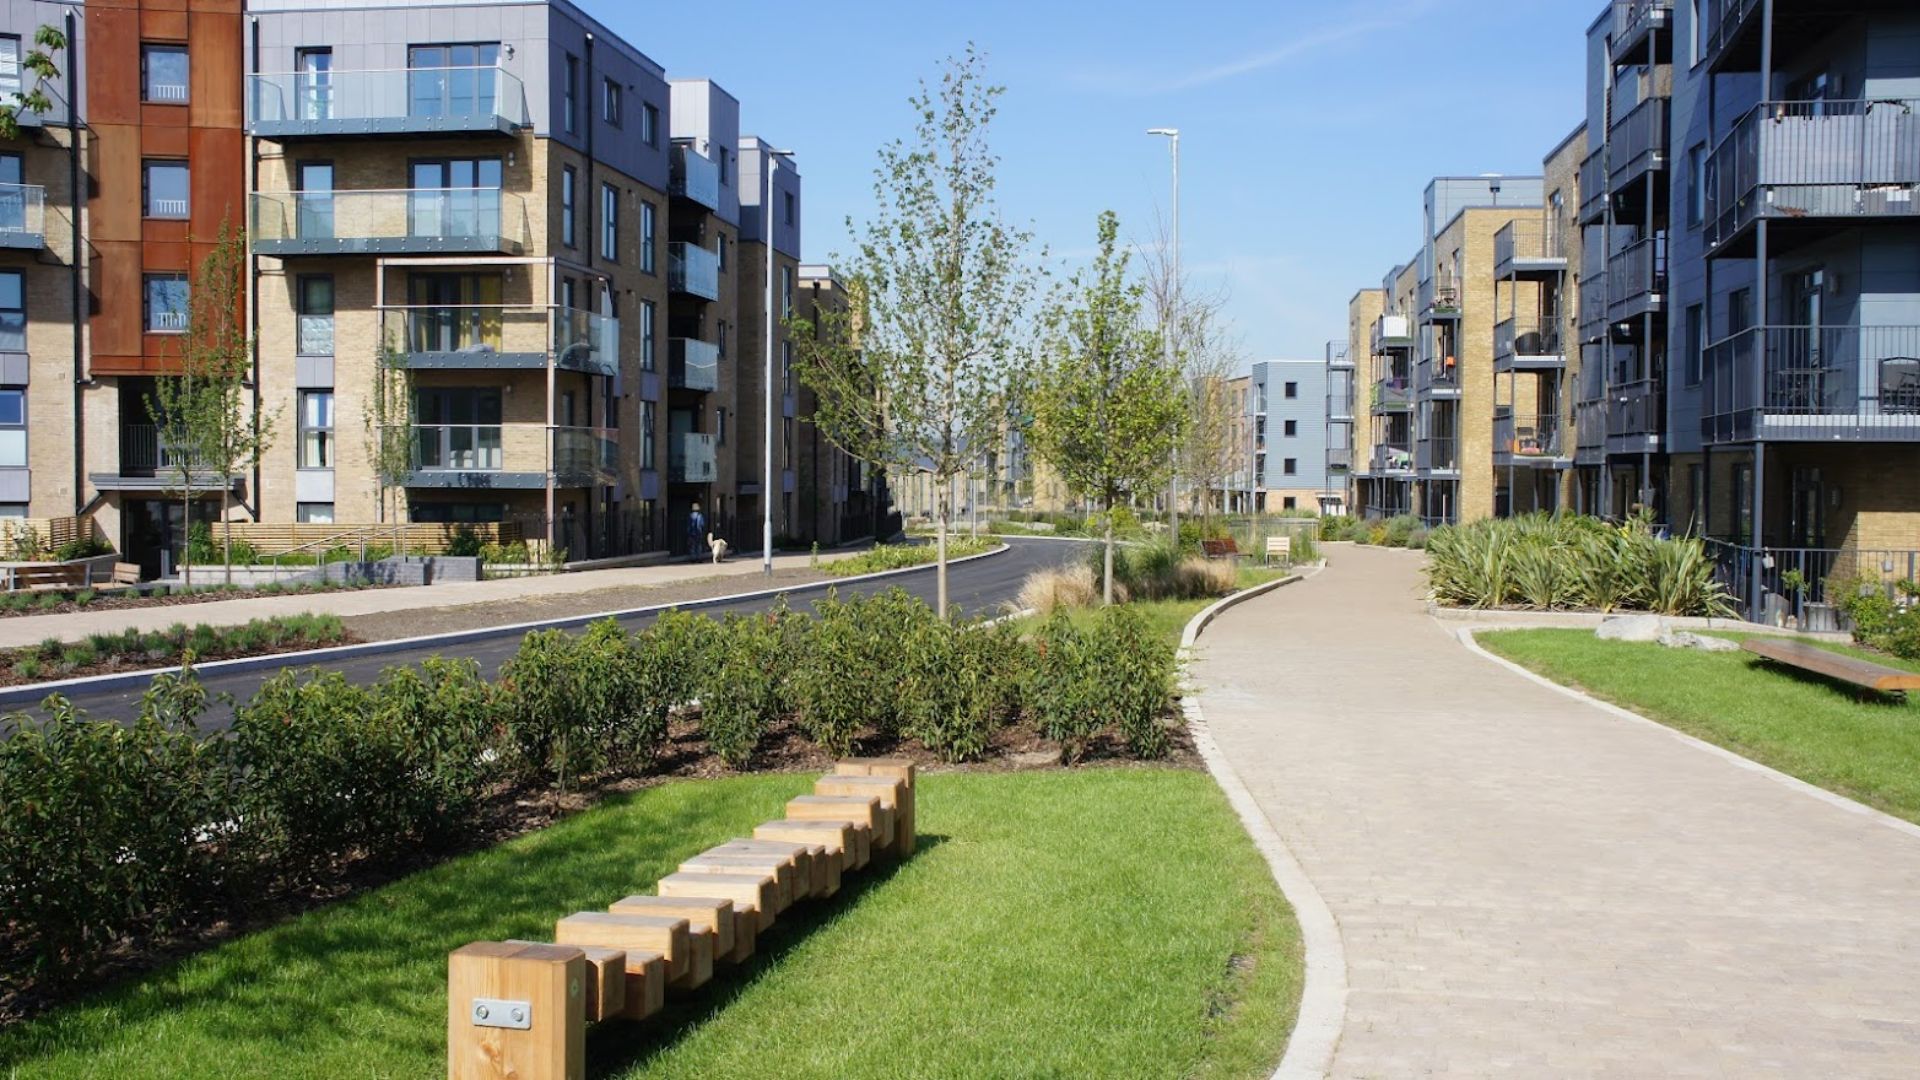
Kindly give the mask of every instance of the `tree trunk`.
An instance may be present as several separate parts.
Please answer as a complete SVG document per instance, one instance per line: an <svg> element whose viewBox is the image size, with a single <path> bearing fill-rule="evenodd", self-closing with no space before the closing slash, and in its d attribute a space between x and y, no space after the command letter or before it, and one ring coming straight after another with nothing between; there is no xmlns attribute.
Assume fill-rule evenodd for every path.
<svg viewBox="0 0 1920 1080"><path fill-rule="evenodd" d="M222 488L220 503L223 528L223 548L224 584L229 587L232 585L232 546L229 498L230 484Z"/></svg>
<svg viewBox="0 0 1920 1080"><path fill-rule="evenodd" d="M192 587L191 570L192 561L191 552L191 511L192 501L190 472L183 470L183 487L182 546L180 550L180 570L184 585L190 592Z"/></svg>
<svg viewBox="0 0 1920 1080"><path fill-rule="evenodd" d="M1104 531L1103 605L1111 606L1113 602L1114 554L1114 538L1113 523L1114 503L1113 498L1111 494L1107 496Z"/></svg>
<svg viewBox="0 0 1920 1080"><path fill-rule="evenodd" d="M946 621L948 609L948 520L951 512L950 479L948 484L936 483L937 584L936 593L936 612L939 619Z"/></svg>

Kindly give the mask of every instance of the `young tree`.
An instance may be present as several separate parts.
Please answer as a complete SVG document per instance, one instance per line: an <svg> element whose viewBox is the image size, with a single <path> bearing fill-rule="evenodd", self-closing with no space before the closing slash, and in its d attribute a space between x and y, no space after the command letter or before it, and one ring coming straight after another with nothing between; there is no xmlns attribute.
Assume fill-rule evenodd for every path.
<svg viewBox="0 0 1920 1080"><path fill-rule="evenodd" d="M1187 415L1180 372L1166 366L1160 353L1162 337L1142 323L1143 286L1129 279L1127 253L1116 250L1118 218L1108 210L1098 218L1099 251L1091 267L1075 275L1049 314L1042 362L1033 386L1034 438L1038 454L1054 468L1070 491L1101 505L1104 521L1103 600L1110 605L1113 591L1114 509L1124 497L1155 488L1167 479Z"/></svg>
<svg viewBox="0 0 1920 1080"><path fill-rule="evenodd" d="M984 82L983 58L970 46L963 56L949 59L937 90L924 83L910 102L918 118L911 142L896 140L881 148L874 186L876 208L848 264L851 303L843 310L821 311L819 328L798 321L791 333L800 354L802 379L817 391L817 424L824 435L852 456L896 473L928 472L937 504L937 610L945 617L948 592L947 554L953 480L998 444L1004 430L1004 409L1023 367L1026 310L1038 275L1027 256L1031 234L1004 224L994 202L996 159L986 140L1002 89Z"/></svg>
<svg viewBox="0 0 1920 1080"><path fill-rule="evenodd" d="M254 346L240 321L246 274L245 237L223 223L213 248L201 262L190 289L178 373L158 379L149 409L157 418L171 476L176 480L183 505L183 525L191 542L191 510L196 487L211 479L217 483L226 581L231 584L232 533L229 513L234 480L257 466L273 438L281 410L258 410L251 403L248 380ZM190 557L183 571L191 584Z"/></svg>
<svg viewBox="0 0 1920 1080"><path fill-rule="evenodd" d="M19 116L23 113L44 114L52 110L52 102L45 89L46 85L61 74L52 54L65 50L67 43L64 33L52 25L40 25L34 33L34 47L18 60L19 67L32 75L32 84L11 99L0 99L0 137L12 141L20 136Z"/></svg>
<svg viewBox="0 0 1920 1080"><path fill-rule="evenodd" d="M392 523L394 530L393 553L398 556L405 553L402 516L398 502L414 466L414 390L411 369L407 366L405 354L391 342L384 339L378 345L364 418L368 458L377 489L376 503L381 519Z"/></svg>

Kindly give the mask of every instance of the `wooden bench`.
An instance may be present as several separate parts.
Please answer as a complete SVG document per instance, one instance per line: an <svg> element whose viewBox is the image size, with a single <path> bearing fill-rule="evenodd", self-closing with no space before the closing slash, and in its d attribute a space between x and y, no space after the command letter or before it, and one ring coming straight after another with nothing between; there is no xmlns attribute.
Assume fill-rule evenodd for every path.
<svg viewBox="0 0 1920 1080"><path fill-rule="evenodd" d="M1242 554L1239 550L1235 541L1230 537L1222 540L1205 540L1201 541L1203 554L1209 559L1238 559Z"/></svg>
<svg viewBox="0 0 1920 1080"><path fill-rule="evenodd" d="M584 1078L587 1024L614 1019L642 1020L662 1010L666 994L690 992L713 978L722 967L747 961L758 937L789 904L834 895L844 872L864 867L876 851L904 858L914 850L914 765L903 759L873 758L844 760L816 783L815 795L798 797L786 806L786 816L757 827L752 839L733 839L684 860L656 885L659 896L635 895L614 901L605 912L581 912L557 920L553 944L520 941L476 942L450 953L448 973L448 1076L453 1080L504 1080L509 1077Z"/></svg>
<svg viewBox="0 0 1920 1080"><path fill-rule="evenodd" d="M1268 565L1277 557L1285 565L1291 566L1291 536L1273 536L1267 538L1265 545L1264 560Z"/></svg>
<svg viewBox="0 0 1920 1080"><path fill-rule="evenodd" d="M44 564L40 565L27 565L10 568L6 571L9 590L17 591L74 590L86 586L88 568L86 564Z"/></svg>
<svg viewBox="0 0 1920 1080"><path fill-rule="evenodd" d="M1785 639L1762 637L1750 637L1742 641L1742 648L1769 661L1877 692L1895 694L1920 689L1920 674Z"/></svg>

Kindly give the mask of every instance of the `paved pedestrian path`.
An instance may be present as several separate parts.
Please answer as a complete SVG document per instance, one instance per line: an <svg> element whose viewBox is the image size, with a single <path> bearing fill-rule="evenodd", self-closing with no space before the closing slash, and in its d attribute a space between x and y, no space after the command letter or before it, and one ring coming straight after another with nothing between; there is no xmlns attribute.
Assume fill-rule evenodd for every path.
<svg viewBox="0 0 1920 1080"><path fill-rule="evenodd" d="M717 577L752 579L762 575L762 560L750 554L718 564L680 560L646 566L421 586L292 594L149 607L91 610L60 614L0 618L0 649L23 647L55 637L76 642L94 633L161 630L180 622L221 626L245 624L249 620L301 613L332 614L341 618L610 591L669 587ZM808 569L813 555L775 554L775 571ZM821 564L859 555L858 549L820 553ZM752 589L752 580L742 580L741 590Z"/></svg>
<svg viewBox="0 0 1920 1080"><path fill-rule="evenodd" d="M1202 637L1195 671L1205 717L1216 739L1339 922L1349 989L1332 1076L1920 1077L1920 836L1828 802L1649 726L1567 697L1473 653L1423 611L1417 554L1341 546L1323 574L1225 612Z"/></svg>

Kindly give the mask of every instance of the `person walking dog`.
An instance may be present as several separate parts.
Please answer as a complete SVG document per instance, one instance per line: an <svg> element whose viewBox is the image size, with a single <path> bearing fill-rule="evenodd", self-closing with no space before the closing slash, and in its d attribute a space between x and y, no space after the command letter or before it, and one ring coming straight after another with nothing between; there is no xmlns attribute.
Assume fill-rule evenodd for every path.
<svg viewBox="0 0 1920 1080"><path fill-rule="evenodd" d="M707 521L701 510L700 506L696 501L693 505L687 524L688 552L689 561L700 561L705 551L707 528Z"/></svg>

